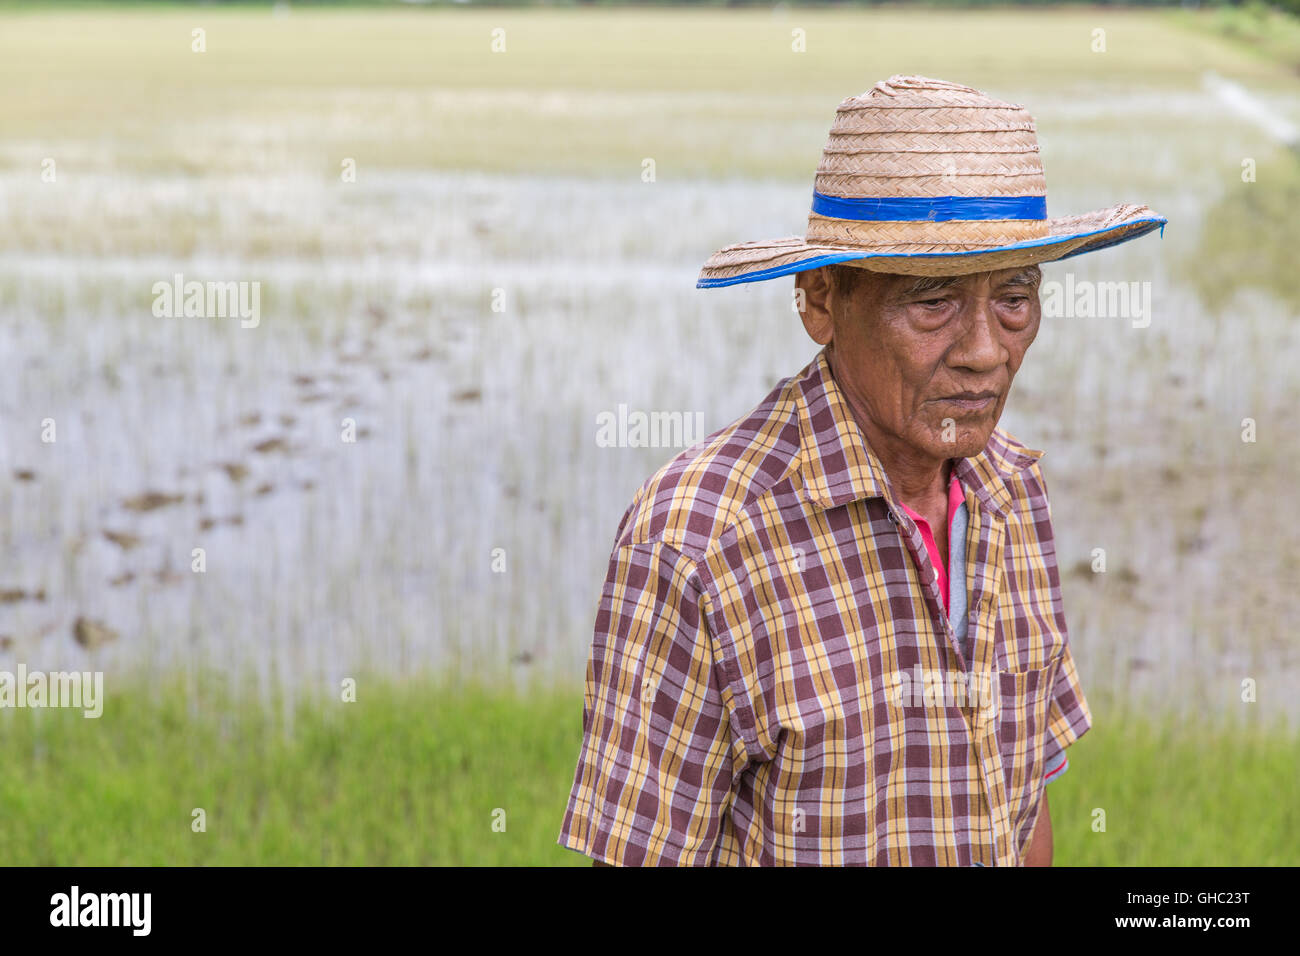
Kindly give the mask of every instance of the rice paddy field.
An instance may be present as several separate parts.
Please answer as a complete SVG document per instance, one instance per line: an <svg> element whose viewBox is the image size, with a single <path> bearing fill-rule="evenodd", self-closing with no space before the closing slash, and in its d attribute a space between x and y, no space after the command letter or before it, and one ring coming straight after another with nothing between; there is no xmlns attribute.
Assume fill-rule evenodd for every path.
<svg viewBox="0 0 1300 956"><path fill-rule="evenodd" d="M1291 503L1298 465L1300 156L1279 131L1300 124L1300 48L1280 26L1263 46L1223 30L1217 14L1115 10L495 10L0 6L0 521L0 670L102 670L108 698L101 719L0 709L0 863L586 863L554 845L581 735L582 679L597 597L617 524L638 485L677 449L603 447L597 419L619 407L701 414L706 434L729 424L816 354L790 308L791 280L700 292L694 278L707 255L729 242L802 233L814 169L837 103L898 72L967 83L1030 108L1037 121L1053 216L1142 201L1170 219L1164 234L1043 268L1047 282L1150 282L1149 324L1108 316L1045 316L1002 423L1045 457L1071 641L1095 720L1051 794L1058 864L1300 863L1300 780L1300 529ZM156 314L159 282L258 283L258 321ZM1253 114L1219 93L1225 81L1249 95ZM1108 807L1109 833L1089 830L1095 807ZM209 808L207 833L191 830L193 808Z"/></svg>

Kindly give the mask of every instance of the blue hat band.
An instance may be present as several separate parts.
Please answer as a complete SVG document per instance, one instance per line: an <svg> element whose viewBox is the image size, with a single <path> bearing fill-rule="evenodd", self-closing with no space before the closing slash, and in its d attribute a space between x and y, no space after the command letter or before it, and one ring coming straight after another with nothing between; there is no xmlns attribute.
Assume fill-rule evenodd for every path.
<svg viewBox="0 0 1300 956"><path fill-rule="evenodd" d="M937 222L959 220L1046 220L1046 198L1042 196L994 197L958 197L952 196L930 197L852 198L829 196L813 190L812 212L822 216L844 220L869 221L926 221Z"/></svg>

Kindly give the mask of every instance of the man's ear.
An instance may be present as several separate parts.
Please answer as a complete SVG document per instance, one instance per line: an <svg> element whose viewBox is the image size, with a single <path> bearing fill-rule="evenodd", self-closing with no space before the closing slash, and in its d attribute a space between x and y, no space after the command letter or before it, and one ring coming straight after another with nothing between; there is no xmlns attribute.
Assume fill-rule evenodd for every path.
<svg viewBox="0 0 1300 956"><path fill-rule="evenodd" d="M832 316L830 306L831 292L828 268L824 266L795 274L795 304L800 313L807 334L819 345L825 345L831 342L833 330Z"/></svg>

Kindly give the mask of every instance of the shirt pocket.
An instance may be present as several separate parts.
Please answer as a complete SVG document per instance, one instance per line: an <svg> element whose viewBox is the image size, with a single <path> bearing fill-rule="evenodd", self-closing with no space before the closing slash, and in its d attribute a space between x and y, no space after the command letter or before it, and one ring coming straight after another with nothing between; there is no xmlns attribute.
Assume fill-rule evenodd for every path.
<svg viewBox="0 0 1300 956"><path fill-rule="evenodd" d="M1049 603L1041 603L1021 598L1015 600L1010 610L1004 606L999 625L1000 638L995 655L996 663L1000 670L1016 673L1026 673L1051 667L1063 656L1068 638L1067 632L1058 622Z"/></svg>

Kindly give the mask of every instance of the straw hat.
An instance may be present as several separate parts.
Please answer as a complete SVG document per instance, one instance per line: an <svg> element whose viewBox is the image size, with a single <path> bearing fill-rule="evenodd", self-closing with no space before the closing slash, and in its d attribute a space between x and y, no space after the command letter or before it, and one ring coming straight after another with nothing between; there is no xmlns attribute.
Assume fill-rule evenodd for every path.
<svg viewBox="0 0 1300 956"><path fill-rule="evenodd" d="M1144 205L1123 204L1080 215L1047 219L1045 181L1033 119L1023 107L997 100L969 87L925 77L895 75L862 95L843 100L838 109L816 175L807 235L730 245L716 252L703 267L696 287L708 288L769 279L840 262L877 271L915 275L952 275L997 270L1062 259L1124 242L1165 226L1167 220Z"/></svg>

